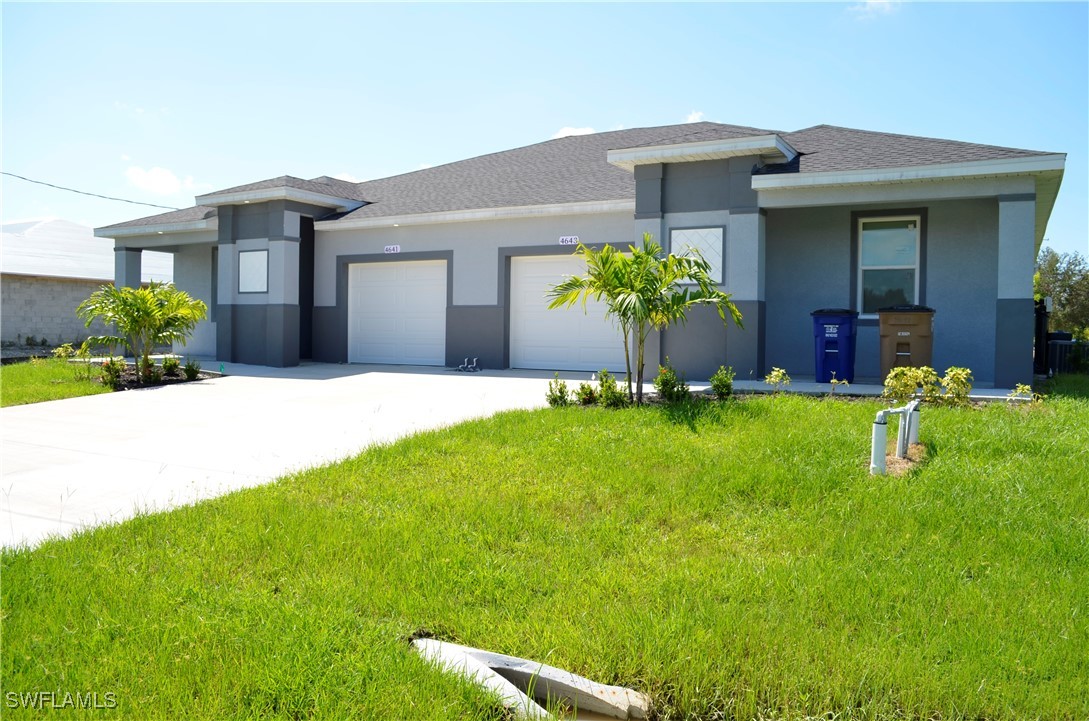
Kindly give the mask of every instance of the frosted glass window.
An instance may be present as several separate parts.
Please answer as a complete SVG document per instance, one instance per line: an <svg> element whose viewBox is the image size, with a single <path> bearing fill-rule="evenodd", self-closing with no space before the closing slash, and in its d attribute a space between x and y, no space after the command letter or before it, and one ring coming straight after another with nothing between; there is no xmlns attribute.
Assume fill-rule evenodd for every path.
<svg viewBox="0 0 1089 721"><path fill-rule="evenodd" d="M671 231L671 252L678 256L691 255L691 251L695 250L710 266L709 275L713 283L720 284L724 282L723 272L724 268L723 257L723 228L702 228L700 229L679 229Z"/></svg>
<svg viewBox="0 0 1089 721"><path fill-rule="evenodd" d="M859 307L862 314L873 314L883 307L894 305L913 304L918 303L919 276L918 272L920 239L920 218L916 216L859 220Z"/></svg>
<svg viewBox="0 0 1089 721"><path fill-rule="evenodd" d="M238 255L239 270L238 283L238 293L265 293L268 289L268 250L259 250L257 251L241 251Z"/></svg>

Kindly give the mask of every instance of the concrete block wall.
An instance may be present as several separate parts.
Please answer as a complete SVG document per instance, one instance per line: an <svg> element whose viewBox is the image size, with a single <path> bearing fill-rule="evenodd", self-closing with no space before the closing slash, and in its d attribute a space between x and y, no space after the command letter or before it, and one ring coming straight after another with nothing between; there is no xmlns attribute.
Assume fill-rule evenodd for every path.
<svg viewBox="0 0 1089 721"><path fill-rule="evenodd" d="M87 336L106 333L105 326L98 321L87 329L76 314L76 308L103 282L4 274L0 280L0 339L7 341L16 341L20 335L24 341L30 335L40 340L45 338L55 345L65 342L83 341Z"/></svg>

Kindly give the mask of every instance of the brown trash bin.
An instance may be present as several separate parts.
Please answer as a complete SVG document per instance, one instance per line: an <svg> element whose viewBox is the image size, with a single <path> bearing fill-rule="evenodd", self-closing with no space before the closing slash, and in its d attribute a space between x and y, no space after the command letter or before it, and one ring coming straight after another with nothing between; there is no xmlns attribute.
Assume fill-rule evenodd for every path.
<svg viewBox="0 0 1089 721"><path fill-rule="evenodd" d="M919 367L932 365L934 308L918 305L901 305L878 309L879 324L881 379L885 379L892 368L899 366Z"/></svg>

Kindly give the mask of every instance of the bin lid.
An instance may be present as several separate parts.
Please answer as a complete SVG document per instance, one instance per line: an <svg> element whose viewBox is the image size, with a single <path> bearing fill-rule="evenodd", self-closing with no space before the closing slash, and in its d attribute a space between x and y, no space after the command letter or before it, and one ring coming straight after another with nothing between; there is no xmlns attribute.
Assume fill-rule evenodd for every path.
<svg viewBox="0 0 1089 721"><path fill-rule="evenodd" d="M840 315L857 316L858 312L850 309L836 308L827 308L816 310L811 312L811 316L826 315Z"/></svg>
<svg viewBox="0 0 1089 721"><path fill-rule="evenodd" d="M927 312L932 313L936 313L935 309L922 305L907 304L903 305L896 305L878 309L878 313L923 313Z"/></svg>

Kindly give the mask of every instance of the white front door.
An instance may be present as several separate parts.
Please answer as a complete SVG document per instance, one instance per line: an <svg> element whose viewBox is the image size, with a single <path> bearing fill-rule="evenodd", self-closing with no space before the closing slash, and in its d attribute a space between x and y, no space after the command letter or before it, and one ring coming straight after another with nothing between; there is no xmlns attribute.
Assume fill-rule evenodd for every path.
<svg viewBox="0 0 1089 721"><path fill-rule="evenodd" d="M585 311L580 301L570 308L547 309L550 299L545 296L548 289L562 281L565 275L581 275L585 273L585 263L581 258L565 255L548 256L512 257L510 272L510 365L514 368L597 371L603 368L622 373L625 367L622 336L613 320L605 318L605 302L588 301Z"/></svg>
<svg viewBox="0 0 1089 721"><path fill-rule="evenodd" d="M354 363L421 365L445 365L445 340L447 297L447 269L445 260L361 263L349 265L348 334L348 361Z"/></svg>

